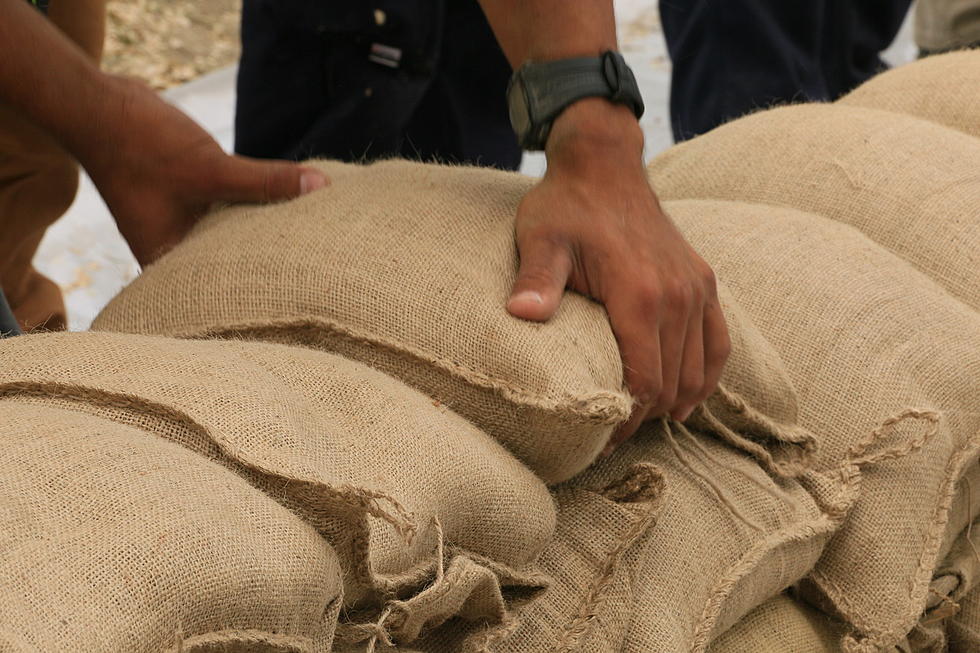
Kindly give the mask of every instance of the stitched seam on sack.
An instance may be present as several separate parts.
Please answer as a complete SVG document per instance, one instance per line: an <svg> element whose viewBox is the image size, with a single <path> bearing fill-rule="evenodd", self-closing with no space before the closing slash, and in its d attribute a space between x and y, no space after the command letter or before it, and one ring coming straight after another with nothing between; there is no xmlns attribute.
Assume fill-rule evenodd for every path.
<svg viewBox="0 0 980 653"><path fill-rule="evenodd" d="M314 653L313 641L307 637L295 635L288 635L251 629L226 629L184 638L180 632L176 633L178 641L175 646L165 649L164 653L188 652L201 645L218 644L225 646L231 644L261 644L275 648L269 650L282 653Z"/></svg>
<svg viewBox="0 0 980 653"><path fill-rule="evenodd" d="M432 365L471 386L496 391L509 400L538 409L560 411L582 419L587 423L618 424L628 419L632 408L632 402L628 394L621 392L598 392L579 398L574 396L556 397L538 394L517 386L511 382L476 371L463 364L438 357L428 352L385 338L364 333L329 320L308 318L249 322L197 332L176 330L173 335L177 337L197 339L216 338L246 334L279 328L301 329L318 332L327 331L356 342L366 343ZM590 404L596 404L591 408L582 408Z"/></svg>
<svg viewBox="0 0 980 653"><path fill-rule="evenodd" d="M807 520L793 523L757 541L755 545L732 566L712 590L693 633L691 653L704 653L711 642L711 634L725 602L738 582L749 575L754 569L761 559L778 548L793 542L803 542L824 535L830 535L840 524L841 520L827 513L823 513L818 516Z"/></svg>
<svg viewBox="0 0 980 653"><path fill-rule="evenodd" d="M632 473L625 476L624 480L636 478L636 468L641 468L655 474L661 487L655 497L648 501L641 515L613 545L604 558L580 603L577 613L566 626L552 650L553 653L570 653L578 649L590 634L599 617L599 613L605 603L620 560L627 550L655 525L664 500L663 479L655 467L645 463L640 463L631 467Z"/></svg>
<svg viewBox="0 0 980 653"><path fill-rule="evenodd" d="M404 510L396 500L380 493L348 486L334 487L321 482L302 479L290 479L275 471L267 471L263 466L242 460L239 453L222 438L218 437L188 414L168 406L130 395L109 392L76 385L46 382L14 382L0 384L0 397L21 394L93 402L100 405L128 410L140 410L161 418L175 421L199 433L216 444L224 455L232 462L269 477L280 478L325 490L333 499L346 504L351 510L350 514L344 515L339 511L331 516L349 522L351 528L350 543L355 568L351 570L356 580L373 587L373 576L369 567L369 528L363 518L364 513L370 514L391 524L395 530L409 539L417 529L414 520L405 522L403 517L390 515L378 505L372 495L380 496L393 502L396 512ZM146 431L152 437L163 437L156 434ZM220 465L221 461L211 461Z"/></svg>
<svg viewBox="0 0 980 653"><path fill-rule="evenodd" d="M949 458L939 490L939 501L931 516L928 528L923 539L917 568L911 580L910 588L909 609L900 623L889 630L877 630L865 638L854 638L854 645L862 647L873 647L877 648L890 645L894 641L898 641L917 624L923 615L935 564L930 565L929 560L935 561L935 557L941 547L950 508L956 493L957 480L956 475L975 457L980 448L978 442L971 442L957 448Z"/></svg>
<svg viewBox="0 0 980 653"><path fill-rule="evenodd" d="M859 488L863 479L862 467L907 456L918 452L937 434L941 415L934 410L909 408L885 419L863 440L851 447L848 457L840 466L838 471L842 481L858 489L858 494L853 499L852 503L860 498ZM844 637L844 647L848 650L861 650L866 646L873 646L872 639L888 637L889 633L872 627L859 613L836 582L817 567L809 575L839 611L849 613L841 617L860 631L870 636L861 644L850 635ZM903 444L876 454L867 454L868 449L890 433L890 428L908 419L918 419L927 421L932 425L925 433ZM947 462L947 471L959 452L969 448L967 444L954 451ZM915 577L920 576L925 554L920 554L920 568ZM939 533L936 548L941 546L942 533ZM951 505L953 490L949 489L949 501ZM945 477L940 489L947 487ZM941 510L938 505L933 517ZM916 622L921 611L917 611ZM931 581L931 572L927 584Z"/></svg>
<svg viewBox="0 0 980 653"><path fill-rule="evenodd" d="M63 398L78 401L86 400L97 405L120 408L129 411L137 411L179 423L218 445L220 451L231 461L273 478L279 478L326 491L355 511L348 515L337 513L332 516L349 520L353 532L350 539L355 568L351 570L356 579L373 588L375 584L369 561L370 548L368 527L362 519L364 513L370 514L391 524L409 542L419 529L413 516L395 498L371 489L347 486L332 486L318 481L285 477L279 472L266 470L264 466L242 458L239 452L188 414L176 408L138 397L75 385L51 382L13 382L0 384L0 398L22 394L34 396ZM451 589L449 582L444 582L440 571L435 586L421 591L438 602L439 596ZM437 564L442 565L444 544L441 526L434 517L438 537ZM395 516L378 506L378 500L385 500L394 507ZM485 567L499 583L498 573L491 568ZM140 429L154 437L163 437L145 429ZM374 627L383 629L383 621ZM353 631L358 625L349 625ZM505 608L501 618L506 616Z"/></svg>

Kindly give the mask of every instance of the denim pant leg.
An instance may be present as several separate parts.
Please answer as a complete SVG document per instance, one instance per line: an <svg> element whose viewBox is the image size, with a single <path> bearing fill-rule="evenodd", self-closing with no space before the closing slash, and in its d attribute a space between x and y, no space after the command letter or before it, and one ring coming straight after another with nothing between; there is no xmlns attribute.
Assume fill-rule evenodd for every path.
<svg viewBox="0 0 980 653"><path fill-rule="evenodd" d="M661 21L673 64L670 105L674 137L678 142L708 131L725 122L758 109L789 102L832 100L861 83L884 67L878 55L893 40L907 11L911 0L800 0L660 0Z"/></svg>

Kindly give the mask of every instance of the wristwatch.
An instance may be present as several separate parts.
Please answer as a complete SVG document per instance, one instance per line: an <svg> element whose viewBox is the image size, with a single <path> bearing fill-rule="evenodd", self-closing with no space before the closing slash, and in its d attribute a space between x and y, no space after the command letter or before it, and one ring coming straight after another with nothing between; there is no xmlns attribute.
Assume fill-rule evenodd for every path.
<svg viewBox="0 0 980 653"><path fill-rule="evenodd" d="M613 102L629 106L638 119L644 113L644 105L634 75L619 52L607 51L598 57L585 57L535 63L530 61L522 65L512 76L507 91L510 120L521 146L528 150L543 150L554 121L568 105L587 97L603 97Z"/></svg>

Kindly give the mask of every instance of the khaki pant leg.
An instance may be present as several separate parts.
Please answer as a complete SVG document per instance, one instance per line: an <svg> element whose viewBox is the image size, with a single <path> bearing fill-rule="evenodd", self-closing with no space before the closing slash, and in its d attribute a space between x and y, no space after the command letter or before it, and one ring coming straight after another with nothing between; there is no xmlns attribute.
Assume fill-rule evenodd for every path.
<svg viewBox="0 0 980 653"><path fill-rule="evenodd" d="M47 227L61 217L71 204L77 190L78 172L74 160L47 133L24 116L8 107L0 106L0 284L22 329L64 329L67 316L59 287L34 269L32 259ZM49 15L51 21L94 59L100 59L104 39L105 0L54 0Z"/></svg>
<svg viewBox="0 0 980 653"><path fill-rule="evenodd" d="M938 52L973 46L980 44L980 0L919 0L916 5L915 24L915 40L921 50L929 52Z"/></svg>

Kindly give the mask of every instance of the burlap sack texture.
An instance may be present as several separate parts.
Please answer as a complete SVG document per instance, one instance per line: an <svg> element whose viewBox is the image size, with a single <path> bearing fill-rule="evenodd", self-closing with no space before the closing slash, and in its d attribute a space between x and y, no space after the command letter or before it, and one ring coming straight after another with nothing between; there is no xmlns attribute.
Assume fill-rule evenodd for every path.
<svg viewBox="0 0 980 653"><path fill-rule="evenodd" d="M535 181L500 171L391 161L365 166L321 163L334 182L328 189L277 206L229 208L207 217L182 245L152 266L107 306L92 329L185 337L235 337L313 347L359 360L401 379L452 408L495 437L549 482L564 480L585 467L602 450L614 428L628 418L632 402L622 388L621 358L602 306L572 294L548 326L513 319L504 309L518 267L512 224L519 200ZM568 435L551 450L540 443L553 441L555 432Z"/></svg>
<svg viewBox="0 0 980 653"><path fill-rule="evenodd" d="M972 653L980 649L980 587L976 587L959 602L959 610L948 622L946 627L948 640L948 653Z"/></svg>
<svg viewBox="0 0 980 653"><path fill-rule="evenodd" d="M270 650L292 653L330 652L343 586L338 558L312 527L228 470L177 445L130 426L73 411L27 404L6 396L0 403L4 439L0 452L0 649L7 653L46 651L92 651L140 653Z"/></svg>
<svg viewBox="0 0 980 653"><path fill-rule="evenodd" d="M710 641L755 607L803 576L815 563L827 539L846 514L857 493L857 472L851 468L845 477L806 471L797 479L768 474L758 463L717 441L670 421L645 425L639 434L608 458L554 490L559 506L558 534L539 560L541 567L554 581L546 596L523 607L516 619L471 635L444 630L414 644L412 653L520 653L531 651L634 653L649 651L704 651ZM773 426L759 423L761 433Z"/></svg>
<svg viewBox="0 0 980 653"><path fill-rule="evenodd" d="M861 483L861 497L808 579L810 593L826 597L856 630L857 637L846 640L847 650L862 651L895 644L916 624L925 606L959 480L976 463L980 430L980 316L906 263L848 226L820 216L777 207L705 200L667 202L665 206L695 248L703 254L782 359L799 394L800 424L818 436L817 465L837 466L843 456L856 456L867 464ZM861 446L871 433L879 442Z"/></svg>
<svg viewBox="0 0 980 653"><path fill-rule="evenodd" d="M847 626L785 594L779 594L756 608L712 643L707 652L713 653L838 653L840 649L840 639L847 631Z"/></svg>
<svg viewBox="0 0 980 653"><path fill-rule="evenodd" d="M547 583L531 564L552 537L556 517L554 503L544 484L493 440L460 417L398 381L358 363L314 350L256 343L175 340L116 334L49 334L4 341L0 396L87 412L107 420L135 425L228 467L309 522L337 552L344 570L344 621L339 628L345 642L384 637L405 643L454 615L492 623L505 619L516 601L531 597Z"/></svg>
<svg viewBox="0 0 980 653"><path fill-rule="evenodd" d="M804 576L816 562L831 533L838 527L856 495L856 477L843 479L806 471L799 479L785 477L702 432L671 422L650 423L617 452L559 488L559 530L555 543L542 555L541 565L554 579L555 587L540 601L529 605L522 613L524 619L512 637L490 650L514 653L539 650L638 653L649 651L705 652L709 642L756 606ZM647 472L663 477L662 506L650 513L651 526L633 534L626 514L631 508L631 480ZM619 552L620 559L607 569L597 551L617 551L602 539L622 533L615 541L636 541ZM758 433L772 432L771 425L758 423ZM632 523L643 520L642 512Z"/></svg>
<svg viewBox="0 0 980 653"><path fill-rule="evenodd" d="M893 69L873 78L841 99L836 103L889 111L916 117L945 126L975 137L980 137L980 54L980 49L927 57L914 63Z"/></svg>
<svg viewBox="0 0 980 653"><path fill-rule="evenodd" d="M516 320L503 309L518 267L512 227L517 204L533 180L501 171L393 161L364 166L320 162L333 181L330 189L277 206L233 208L208 216L182 245L151 267L107 306L92 327L97 330L193 337L239 337L308 346L365 362L418 388L488 431L547 482L564 480L586 467L604 447L613 428L627 418L631 404L622 387L622 368L617 344L600 305L569 292L557 316L545 325ZM748 396L753 407L792 425L795 406L770 404L774 397L787 396L769 389L786 381L777 359L759 356L750 370L733 361L723 381ZM736 306L726 306L733 339L744 340L743 351L756 351L767 345L750 324L742 328ZM709 400L710 413L721 422L737 417L734 404L723 393ZM805 449L805 433L791 448ZM743 444L758 451L745 437Z"/></svg>
<svg viewBox="0 0 980 653"><path fill-rule="evenodd" d="M898 78L871 83L869 91L858 90L845 103L793 106L751 115L665 152L650 165L650 175L662 199L720 199L786 206L823 215L854 226L875 241L904 258L974 309L980 309L980 277L976 253L980 247L980 140L954 128L917 117L884 111L898 107L881 96L882 87L898 87L909 78L927 77L946 86L945 92L932 97L927 118L944 115L947 123L957 127L972 121L974 135L980 130L980 52L943 56L938 66L927 61L894 71ZM914 99L918 93L940 90L913 84L908 103L912 112L922 108ZM932 76L963 70L949 78ZM748 157L754 165L743 165Z"/></svg>

